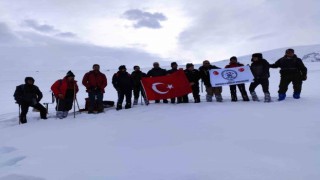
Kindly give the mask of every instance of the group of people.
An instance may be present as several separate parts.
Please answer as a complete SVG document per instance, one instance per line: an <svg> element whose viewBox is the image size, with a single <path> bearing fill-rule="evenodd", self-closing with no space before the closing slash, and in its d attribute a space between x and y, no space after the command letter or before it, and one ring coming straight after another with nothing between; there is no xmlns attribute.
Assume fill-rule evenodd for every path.
<svg viewBox="0 0 320 180"><path fill-rule="evenodd" d="M262 53L253 53L250 68L254 77L253 81L248 88L253 101L260 101L254 89L260 84L264 93L264 102L271 102L269 87L270 68L280 68L280 73L281 77L278 94L278 100L281 101L285 99L289 84L292 82L294 92L292 97L299 100L303 81L307 79L307 69L301 59L296 56L293 49L287 49L284 56L278 60L274 64L270 64L263 57ZM126 102L124 108L128 109L132 107L131 100L133 91L133 105L137 105L140 95L142 96L146 105L150 104L142 87L141 80L144 77L151 77L164 76L178 71L178 64L172 61L170 70L166 70L160 67L159 62L153 62L153 68L146 73L142 72L137 64L133 67L134 71L130 74L128 73L125 65L119 66L118 71L112 76L112 83L118 94L118 100L116 106L116 110L121 110L124 99L125 97ZM199 80L202 80L205 86L207 102L212 102L214 96L217 102L222 102L222 87L211 87L209 71L212 69L220 69L220 67L213 65L206 59L197 70L192 63L187 63L184 72L191 86L193 98L195 103L200 103L200 94ZM14 94L14 98L21 108L20 119L21 124L27 122L26 115L30 106L39 110L41 119L47 119L47 109L39 103L43 96L40 90L34 83L35 80L31 77L25 77L25 84L17 86ZM64 78L57 81L50 87L57 101L56 110L56 117L62 119L68 116L68 112L71 110L79 89L73 72L69 71ZM103 103L103 97L107 83L106 75L100 71L100 65L94 64L91 71L87 72L82 79L82 83L86 88L88 95L89 104L87 113L91 114L95 111L98 113L103 112L104 108ZM250 101L244 84L230 85L231 101L235 102L238 101L237 94L237 86L241 94L243 101ZM230 58L230 63L224 67L227 68L240 67L245 65L238 62L237 57L234 56ZM170 99L170 103L189 103L188 94L183 96ZM168 99L163 99L163 103L169 103ZM159 103L160 99L154 102Z"/></svg>

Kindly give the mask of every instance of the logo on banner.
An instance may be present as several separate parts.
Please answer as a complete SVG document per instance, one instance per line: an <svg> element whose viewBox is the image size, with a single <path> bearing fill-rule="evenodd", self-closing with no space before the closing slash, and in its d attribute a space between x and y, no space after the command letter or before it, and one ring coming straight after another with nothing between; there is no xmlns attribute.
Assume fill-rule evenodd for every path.
<svg viewBox="0 0 320 180"><path fill-rule="evenodd" d="M166 85L163 83L155 82L157 83L153 83L152 86L152 90L159 94L167 94L172 88L173 90L173 86L172 84L168 84L165 89L164 87L163 89L163 85ZM157 86L160 85L160 87ZM162 89L161 87L162 84Z"/></svg>
<svg viewBox="0 0 320 180"><path fill-rule="evenodd" d="M221 74L224 79L231 81L237 78L238 74L235 70L223 70Z"/></svg>

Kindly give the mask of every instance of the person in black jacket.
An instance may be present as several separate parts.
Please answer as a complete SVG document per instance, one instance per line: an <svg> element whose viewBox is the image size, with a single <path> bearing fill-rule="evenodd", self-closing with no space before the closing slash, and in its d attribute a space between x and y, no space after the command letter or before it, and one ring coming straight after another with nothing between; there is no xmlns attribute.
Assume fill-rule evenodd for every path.
<svg viewBox="0 0 320 180"><path fill-rule="evenodd" d="M167 74L171 74L177 71L178 71L178 64L176 62L172 62L171 64L171 68L173 68L169 70L168 69ZM177 97L175 98L171 98L171 102L173 105L176 101L177 98L177 103L182 103L182 97Z"/></svg>
<svg viewBox="0 0 320 180"><path fill-rule="evenodd" d="M134 100L133 105L137 105L140 93L141 93L141 95L144 99L146 105L150 104L146 98L145 93L142 86L141 81L142 77L147 77L146 73L145 73L141 71L139 65L138 67L137 65L133 67L134 71L131 74L131 75L133 82L133 88Z"/></svg>
<svg viewBox="0 0 320 180"><path fill-rule="evenodd" d="M203 61L203 66L199 67L200 77L202 80L205 86L207 95L206 94L206 98L207 102L212 102L212 98L214 94L217 102L222 102L223 100L221 95L222 91L222 87L212 87L211 83L210 82L210 76L209 71L212 69L222 69L218 67L210 64L211 63L207 60Z"/></svg>
<svg viewBox="0 0 320 180"><path fill-rule="evenodd" d="M194 99L195 104L196 103L200 103L200 97L199 93L200 93L199 89L199 85L200 75L198 70L194 69L194 65L192 63L188 63L187 65L186 63L186 69L184 71L188 80L189 81L191 86ZM189 102L188 95L184 95L186 96L183 96L183 103L187 103Z"/></svg>
<svg viewBox="0 0 320 180"><path fill-rule="evenodd" d="M164 76L167 75L167 71L164 69L160 68L160 66L158 62L154 62L153 64L153 68L152 69L148 71L147 76L150 77ZM163 103L168 103L168 100L167 99L163 99ZM161 101L159 100L155 100L155 103L159 103Z"/></svg>
<svg viewBox="0 0 320 180"><path fill-rule="evenodd" d="M250 68L252 73L254 77L254 81L250 84L249 89L253 101L259 101L259 99L255 91L255 88L259 85L261 85L265 96L264 97L265 102L270 102L271 100L270 94L269 91L269 79L270 75L269 70L270 66L267 60L263 59L263 55L260 53L255 53L253 54L252 55L251 64Z"/></svg>
<svg viewBox="0 0 320 180"><path fill-rule="evenodd" d="M16 87L16 89L14 93L14 97L16 101L21 107L20 122L21 123L27 123L27 119L26 117L28 110L30 106L40 111L40 115L41 119L47 119L47 111L45 107L39 103L43 96L42 93L36 85L34 85L35 80L31 77L26 77L25 80L25 84L20 85Z"/></svg>
<svg viewBox="0 0 320 180"><path fill-rule="evenodd" d="M125 109L127 109L131 108L131 102L133 83L132 78L128 72L126 72L126 68L125 65L121 65L120 67L119 65L119 71L113 75L112 82L112 83L114 87L117 91L118 95L118 100L116 110L121 110L122 108L122 104L124 99L124 95L126 98L126 102Z"/></svg>
<svg viewBox="0 0 320 180"><path fill-rule="evenodd" d="M274 64L270 65L271 68L281 68L280 71L281 76L279 88L278 94L279 92L278 100L281 101L285 99L286 98L286 94L288 87L288 86L292 81L294 93L293 94L293 98L298 99L300 98L301 88L302 90L302 81L303 81L307 79L307 69L301 59L296 56L293 49L287 49L286 52L285 56L276 61Z"/></svg>

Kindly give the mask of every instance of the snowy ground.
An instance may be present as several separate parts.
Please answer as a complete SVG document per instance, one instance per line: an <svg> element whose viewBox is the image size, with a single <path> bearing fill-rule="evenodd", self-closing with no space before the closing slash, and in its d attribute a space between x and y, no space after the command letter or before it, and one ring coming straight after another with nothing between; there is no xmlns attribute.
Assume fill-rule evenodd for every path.
<svg viewBox="0 0 320 180"><path fill-rule="evenodd" d="M276 102L279 79L278 70L271 70L270 91L274 102L270 103L256 102L230 102L229 88L225 86L223 91L224 103L215 102L210 103L204 102L204 93L200 94L203 102L199 104L152 104L148 106L138 105L129 110L122 110L108 109L105 113L96 115L80 114L74 119L71 113L67 119L59 120L54 118L54 107L50 106L50 117L47 121L39 120L39 114L35 112L28 112L28 124L18 125L18 107L14 103L12 96L16 85L23 83L24 76L33 76L45 96L43 102L50 100L49 86L56 80L64 76L67 71L61 71L49 70L36 72L27 70L16 72L7 70L0 71L1 77L0 142L0 180L68 180L72 179L81 180L106 180L210 180L214 179L223 180L316 180L320 179L320 135L319 106L320 98L319 91L320 63L305 63L309 70L308 79L303 85L302 97L299 101L292 98L292 85L287 93L288 97L284 102ZM109 82L105 99L110 100L116 100L116 94L110 83L111 77L115 70L104 71L107 75ZM85 94L84 89L80 84L79 103L83 107ZM75 72L77 80L81 81L82 76L87 70L79 70ZM263 98L260 85L256 91L262 100Z"/></svg>

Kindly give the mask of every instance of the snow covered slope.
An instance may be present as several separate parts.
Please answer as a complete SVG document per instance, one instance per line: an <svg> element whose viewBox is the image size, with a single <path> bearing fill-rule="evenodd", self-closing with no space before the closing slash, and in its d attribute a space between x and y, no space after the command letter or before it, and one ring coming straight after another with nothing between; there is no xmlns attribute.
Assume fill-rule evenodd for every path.
<svg viewBox="0 0 320 180"><path fill-rule="evenodd" d="M320 132L319 109L320 98L318 80L320 76L320 63L306 62L308 69L308 80L304 82L301 99L297 100L292 98L292 85L288 91L288 98L282 102L276 102L279 79L278 70L271 70L270 91L274 102L270 103L256 102L231 102L228 86L223 88L224 103L215 102L210 103L204 102L205 93L201 93L202 102L198 104L162 104L138 105L128 110L117 111L111 108L104 113L96 115L81 113L74 119L71 113L67 119L59 120L54 118L54 106L50 107L50 117L47 121L39 120L39 114L31 111L28 114L28 124L18 125L18 108L14 103L12 95L16 85L21 84L25 76L32 76L36 78L36 83L44 93L44 101L48 101L50 97L49 86L57 79L65 76L66 70L44 70L34 71L26 69L15 72L1 70L0 133L0 180L68 180L72 179L83 180L91 179L98 180L102 179L119 180L197 180L210 180L214 179L225 180L282 180L286 179L295 180L318 180L320 176L319 136ZM116 100L116 93L109 83L104 99ZM86 96L84 89L80 84L80 90L78 98L81 107L85 106L83 100ZM87 68L82 66L83 70L75 70L76 78L80 81ZM283 51L277 53L271 53L274 59L265 55L268 60L273 61L282 56ZM116 70L102 69L109 79ZM257 94L263 99L261 88L257 87ZM223 67L227 62L217 62ZM312 49L308 53L317 51Z"/></svg>

